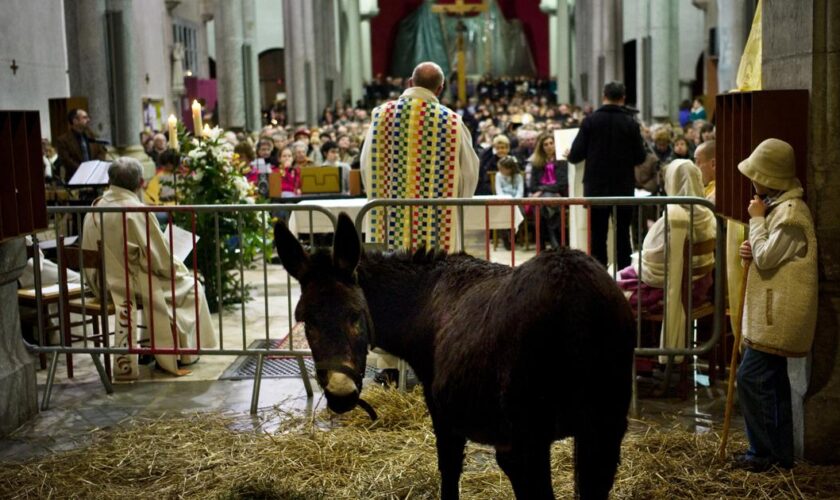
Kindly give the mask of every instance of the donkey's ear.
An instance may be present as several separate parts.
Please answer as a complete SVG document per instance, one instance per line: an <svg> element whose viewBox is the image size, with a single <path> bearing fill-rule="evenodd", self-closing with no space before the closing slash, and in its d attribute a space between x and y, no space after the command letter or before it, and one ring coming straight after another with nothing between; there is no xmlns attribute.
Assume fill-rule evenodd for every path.
<svg viewBox="0 0 840 500"><path fill-rule="evenodd" d="M345 212L339 214L337 227L334 239L333 258L333 263L336 268L349 274L354 272L360 260L361 252L361 245L358 234L352 220Z"/></svg>
<svg viewBox="0 0 840 500"><path fill-rule="evenodd" d="M290 275L299 281L306 271L309 264L309 258L297 238L289 231L284 222L278 221L275 226L274 237L275 247L283 265Z"/></svg>

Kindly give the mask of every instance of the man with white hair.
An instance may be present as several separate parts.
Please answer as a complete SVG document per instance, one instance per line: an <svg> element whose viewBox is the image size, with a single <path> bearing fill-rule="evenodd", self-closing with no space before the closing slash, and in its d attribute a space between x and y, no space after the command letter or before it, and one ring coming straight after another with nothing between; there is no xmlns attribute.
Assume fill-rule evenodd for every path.
<svg viewBox="0 0 840 500"><path fill-rule="evenodd" d="M115 347L127 347L129 335L133 338L130 345L137 346L135 312L138 308L137 300L141 302L146 326L156 348L213 348L217 346L216 336L202 286L180 260L171 255L168 241L152 213L129 210L146 206L141 202L143 181L141 164L134 158L122 157L112 163L108 171L109 187L93 206L126 208L126 212L90 213L84 218L83 249L96 250L99 239L103 239L103 257L107 288L117 313ZM134 380L139 376L137 355L116 355L113 363L116 380ZM198 356L187 354L179 355L156 355L156 362L161 369L176 375L187 375L189 371L180 367L178 363L187 364L197 361ZM101 291L96 288L98 270L87 269L85 274L88 282L102 301Z"/></svg>
<svg viewBox="0 0 840 500"><path fill-rule="evenodd" d="M442 69L434 62L423 62L415 67L408 87L398 99L384 103L373 110L371 121L361 152L360 167L369 199L441 198L472 197L478 180L479 163L469 131L458 114L440 103L437 98L443 90L445 78ZM421 247L451 251L460 249L460 222L454 207L394 207L378 208L370 212L370 227L367 233L372 242L384 244L389 248L417 249ZM379 363L379 368L389 369L389 378L393 378L396 359L390 356Z"/></svg>

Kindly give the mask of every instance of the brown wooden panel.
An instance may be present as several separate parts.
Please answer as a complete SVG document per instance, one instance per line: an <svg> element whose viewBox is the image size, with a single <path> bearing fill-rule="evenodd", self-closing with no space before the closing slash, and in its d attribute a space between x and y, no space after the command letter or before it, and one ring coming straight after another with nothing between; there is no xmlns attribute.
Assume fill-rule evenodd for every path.
<svg viewBox="0 0 840 500"><path fill-rule="evenodd" d="M724 216L746 222L749 218L747 207L753 194L752 183L737 170L738 163L749 156L756 146L767 138L778 138L791 144L795 150L798 176L804 187L807 181L807 135L808 95L806 90L776 90L723 94L717 96L715 121L718 140L716 152L716 210Z"/></svg>
<svg viewBox="0 0 840 500"><path fill-rule="evenodd" d="M15 187L18 218L18 233L31 233L33 230L32 205L29 173L30 169L27 139L27 127L24 112L17 111L11 113L12 147L12 160L13 182Z"/></svg>
<svg viewBox="0 0 840 500"><path fill-rule="evenodd" d="M0 112L0 213L2 234L0 232L0 240L18 236L17 197L15 191L12 144L13 145L12 114L8 112Z"/></svg>
<svg viewBox="0 0 840 500"><path fill-rule="evenodd" d="M33 223L33 230L37 231L46 229L49 225L46 207L46 201L43 156L41 142L40 113L36 111L27 111L25 116L27 131L27 144L28 148L30 192Z"/></svg>

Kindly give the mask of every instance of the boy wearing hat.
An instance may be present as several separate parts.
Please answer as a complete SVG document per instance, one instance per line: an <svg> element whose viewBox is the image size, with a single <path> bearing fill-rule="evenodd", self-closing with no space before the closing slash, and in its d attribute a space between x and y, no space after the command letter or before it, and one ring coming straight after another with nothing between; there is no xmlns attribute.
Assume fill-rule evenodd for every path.
<svg viewBox="0 0 840 500"><path fill-rule="evenodd" d="M749 205L749 238L740 247L740 256L750 262L747 281L742 324L743 340L743 358L737 373L740 406L745 419L749 448L745 454L737 456L735 466L755 472L767 471L774 466L790 469L794 464L791 389L787 371L787 357L805 357L810 351L816 324L817 296L817 245L812 217L803 199L803 190L796 176L794 150L788 143L777 139L767 139L757 146L751 155L738 166L739 171L751 180L757 193Z"/></svg>

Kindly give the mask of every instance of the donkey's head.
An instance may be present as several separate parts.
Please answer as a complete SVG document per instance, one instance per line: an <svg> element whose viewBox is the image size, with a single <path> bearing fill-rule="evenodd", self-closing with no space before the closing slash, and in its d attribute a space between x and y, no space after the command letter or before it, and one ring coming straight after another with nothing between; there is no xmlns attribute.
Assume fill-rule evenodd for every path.
<svg viewBox="0 0 840 500"><path fill-rule="evenodd" d="M373 327L366 300L358 284L355 271L361 256L361 245L355 228L350 218L342 212L339 217L332 254L324 250L316 251L309 255L294 236L281 221L275 227L275 245L284 268L301 284L301 296L295 311L295 320L304 322L306 336L314 357L318 382L323 389L330 409L339 413L347 412L358 404L366 362L366 357Z"/></svg>

